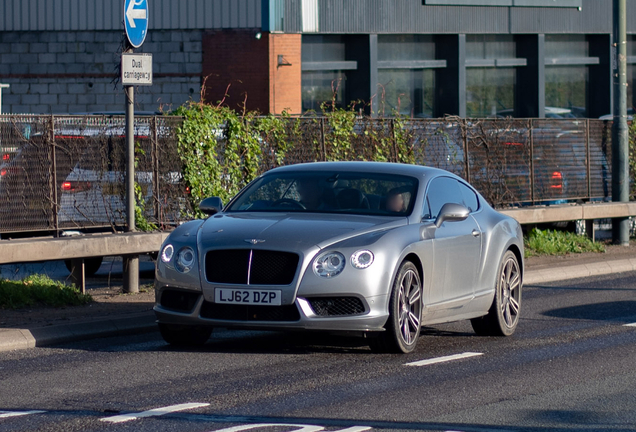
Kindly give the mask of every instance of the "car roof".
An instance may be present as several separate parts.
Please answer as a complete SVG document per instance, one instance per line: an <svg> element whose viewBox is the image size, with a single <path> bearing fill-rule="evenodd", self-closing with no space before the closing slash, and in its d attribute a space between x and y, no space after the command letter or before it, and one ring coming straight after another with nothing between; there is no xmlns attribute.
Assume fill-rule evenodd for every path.
<svg viewBox="0 0 636 432"><path fill-rule="evenodd" d="M434 177L440 175L449 175L456 178L455 175L447 171L440 169L431 167L398 163L380 162L352 161L341 161L337 162L313 162L290 165L276 168L269 171L266 174L277 172L306 171L328 171L332 170L356 172L370 172L401 175L408 175L418 177Z"/></svg>

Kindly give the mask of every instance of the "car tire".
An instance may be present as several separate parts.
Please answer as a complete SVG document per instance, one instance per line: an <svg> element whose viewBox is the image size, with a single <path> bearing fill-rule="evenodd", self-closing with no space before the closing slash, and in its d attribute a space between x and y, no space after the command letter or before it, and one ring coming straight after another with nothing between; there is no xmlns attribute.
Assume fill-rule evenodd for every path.
<svg viewBox="0 0 636 432"><path fill-rule="evenodd" d="M518 324L521 305L522 285L520 268L517 257L513 252L509 250L504 255L500 263L498 270L495 294L492 305L487 315L477 318L471 320L472 327L477 334L481 336L509 336L513 334Z"/></svg>
<svg viewBox="0 0 636 432"><path fill-rule="evenodd" d="M160 323L158 325L162 337L167 344L178 346L200 346L205 344L212 334L213 328L207 326L179 325Z"/></svg>
<svg viewBox="0 0 636 432"><path fill-rule="evenodd" d="M370 340L370 346L373 351L379 352L410 353L415 349L420 332L423 304L421 279L417 268L411 261L404 261L400 266L393 284L389 301L389 317L385 326L385 331Z"/></svg>
<svg viewBox="0 0 636 432"><path fill-rule="evenodd" d="M90 258L84 259L85 275L89 277L94 275L100 268L103 261L103 257L96 257L94 258ZM72 265L72 260L64 260L65 265L68 271L72 273L73 266Z"/></svg>

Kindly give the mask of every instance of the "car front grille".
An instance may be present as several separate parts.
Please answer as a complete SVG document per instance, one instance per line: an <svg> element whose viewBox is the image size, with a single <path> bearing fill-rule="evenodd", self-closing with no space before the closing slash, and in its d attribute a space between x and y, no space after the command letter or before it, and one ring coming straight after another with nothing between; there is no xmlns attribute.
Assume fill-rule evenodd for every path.
<svg viewBox="0 0 636 432"><path fill-rule="evenodd" d="M200 314L202 318L232 321L255 321L278 322L292 322L300 320L300 315L296 305L270 306L243 305L223 304L219 304L205 301L202 306Z"/></svg>
<svg viewBox="0 0 636 432"><path fill-rule="evenodd" d="M288 252L261 250L240 249L238 250L213 250L207 252L205 261L206 277L209 282L213 283L259 285L288 285L292 283L298 266L299 258L297 254Z"/></svg>
<svg viewBox="0 0 636 432"><path fill-rule="evenodd" d="M192 312L199 297L200 293L189 292L177 290L167 289L161 293L160 304L162 307L176 311L186 313Z"/></svg>
<svg viewBox="0 0 636 432"><path fill-rule="evenodd" d="M363 303L358 297L318 297L314 298L306 298L315 314L321 317L338 316L357 315L365 313L365 308Z"/></svg>

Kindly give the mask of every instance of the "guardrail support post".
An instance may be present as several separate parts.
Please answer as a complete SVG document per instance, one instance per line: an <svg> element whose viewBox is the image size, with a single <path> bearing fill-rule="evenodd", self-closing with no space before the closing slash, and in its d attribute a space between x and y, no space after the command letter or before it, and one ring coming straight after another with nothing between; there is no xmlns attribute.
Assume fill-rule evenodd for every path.
<svg viewBox="0 0 636 432"><path fill-rule="evenodd" d="M127 255L122 257L123 261L124 284L123 291L127 293L139 293L139 255Z"/></svg>
<svg viewBox="0 0 636 432"><path fill-rule="evenodd" d="M71 276L71 280L74 285L80 290L81 294L86 294L85 271L85 266L84 259L80 258L76 258L71 260L71 269L72 267Z"/></svg>

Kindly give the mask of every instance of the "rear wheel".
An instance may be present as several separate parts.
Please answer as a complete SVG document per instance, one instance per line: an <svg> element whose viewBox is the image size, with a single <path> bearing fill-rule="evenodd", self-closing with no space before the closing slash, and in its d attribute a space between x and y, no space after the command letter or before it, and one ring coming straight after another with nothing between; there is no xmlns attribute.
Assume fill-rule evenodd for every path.
<svg viewBox="0 0 636 432"><path fill-rule="evenodd" d="M103 261L103 257L97 257L91 258L84 259L85 276L93 276L100 268ZM65 266L71 274L73 269L72 260L64 260Z"/></svg>
<svg viewBox="0 0 636 432"><path fill-rule="evenodd" d="M213 329L212 327L202 326L180 325L160 323L158 325L162 338L169 344L179 346L200 346L205 344L212 333Z"/></svg>
<svg viewBox="0 0 636 432"><path fill-rule="evenodd" d="M387 352L408 353L414 351L420 332L420 326L422 314L422 286L420 277L416 267L411 261L404 261L400 266L392 288L389 304L389 317L385 327L386 331L380 334L376 338L369 340L372 350L380 352Z"/></svg>
<svg viewBox="0 0 636 432"><path fill-rule="evenodd" d="M520 267L516 255L511 251L507 251L504 255L499 267L495 296L491 307L487 315L471 320L472 327L478 335L493 336L509 336L513 334L518 324L521 302L522 287Z"/></svg>

